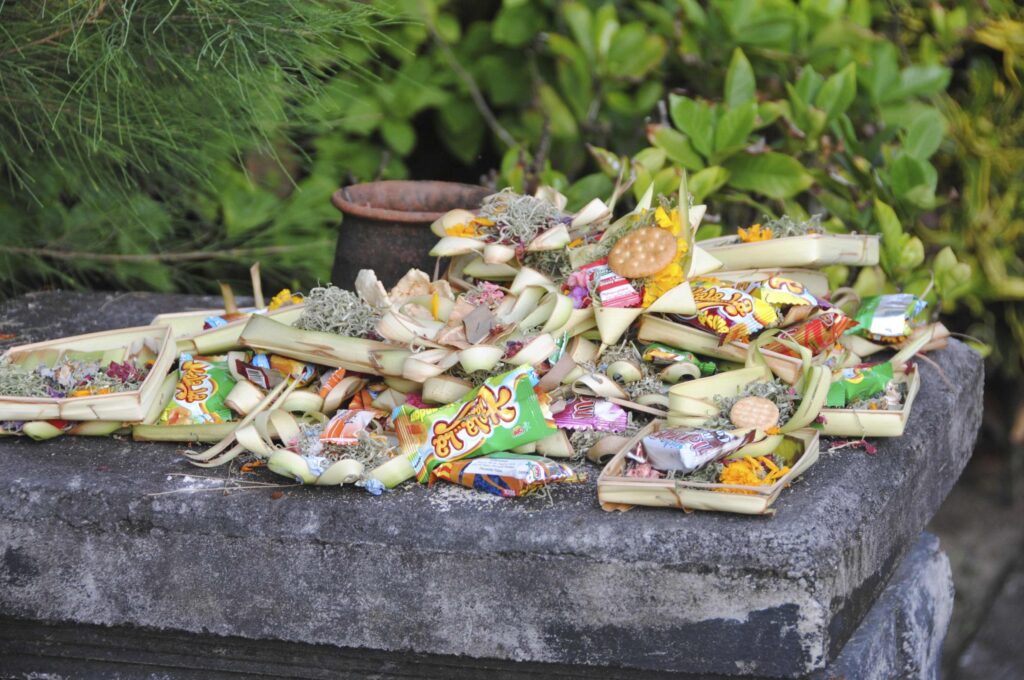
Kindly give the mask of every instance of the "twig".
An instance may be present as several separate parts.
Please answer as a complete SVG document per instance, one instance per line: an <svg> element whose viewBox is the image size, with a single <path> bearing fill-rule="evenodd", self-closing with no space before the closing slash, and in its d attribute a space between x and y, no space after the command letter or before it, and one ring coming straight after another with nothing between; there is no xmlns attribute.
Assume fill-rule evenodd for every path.
<svg viewBox="0 0 1024 680"><path fill-rule="evenodd" d="M44 44L51 44L76 28L73 24L57 30L44 37L29 42L24 45L16 46L10 49L0 52L0 55L6 55L13 52L19 52L21 49ZM106 9L109 0L101 0L94 11L84 19L82 26L94 23Z"/></svg>
<svg viewBox="0 0 1024 680"><path fill-rule="evenodd" d="M302 484L265 484L237 483L233 486L223 485L214 487L196 488L188 488L144 494L148 497L151 497L181 493L195 493L213 491L225 492L226 491L235 491L256 490L278 488L289 488L302 486Z"/></svg>
<svg viewBox="0 0 1024 680"><path fill-rule="evenodd" d="M301 245L287 245L245 248L238 248L216 251L191 251L164 253L124 254L99 253L83 251L67 251L38 248L0 245L0 253L6 253L35 256L51 259L72 261L85 260L114 263L133 262L141 263L197 261L245 258L255 255L276 254L312 249L324 246L327 241L317 241Z"/></svg>
<svg viewBox="0 0 1024 680"><path fill-rule="evenodd" d="M500 123L488 105L474 78L462 65L447 42L440 34L427 14L426 24L433 38L444 53L452 68L467 88L474 103L490 129L507 147L511 148L517 146L517 141Z"/></svg>

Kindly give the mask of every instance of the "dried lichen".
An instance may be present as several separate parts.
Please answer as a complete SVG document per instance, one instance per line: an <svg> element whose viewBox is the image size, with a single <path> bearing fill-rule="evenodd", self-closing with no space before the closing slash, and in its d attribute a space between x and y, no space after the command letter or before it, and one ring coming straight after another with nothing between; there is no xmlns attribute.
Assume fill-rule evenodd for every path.
<svg viewBox="0 0 1024 680"><path fill-rule="evenodd" d="M559 224L564 216L555 206L545 200L530 196L517 194L509 189L484 198L479 215L492 221L495 225L485 228L493 233L498 242L519 245L527 245L539 234Z"/></svg>
<svg viewBox="0 0 1024 680"><path fill-rule="evenodd" d="M0 361L0 394L7 396L37 398L63 398L73 395L104 394L138 390L147 372L128 362L114 362L102 368L97 362L77 359L72 355L66 355L52 367L41 365L34 369L27 369L5 359Z"/></svg>
<svg viewBox="0 0 1024 680"><path fill-rule="evenodd" d="M771 229L773 238L780 238L825 233L821 223L822 219L822 214L816 214L806 220L793 220L789 215L784 215L777 219L771 219L767 218L762 224L762 229Z"/></svg>
<svg viewBox="0 0 1024 680"><path fill-rule="evenodd" d="M333 462L347 459L356 461L371 469L389 460L392 446L389 440L380 434L364 431L357 433L357 442L352 444L323 443L320 438L326 424L319 423L305 423L300 425L300 435L293 445L300 455L310 458L323 458ZM369 428L376 429L375 423L371 423Z"/></svg>
<svg viewBox="0 0 1024 680"><path fill-rule="evenodd" d="M562 249L524 253L523 265L539 271L558 283L564 282L573 273L573 268L570 262L569 251L566 247Z"/></svg>
<svg viewBox="0 0 1024 680"><path fill-rule="evenodd" d="M584 458L587 452L599 441L609 436L608 432L587 429L589 430L575 430L568 436L574 452L573 460L578 460ZM627 412L627 424L624 432L612 433L614 436L631 437L646 425L647 418L636 416L631 412Z"/></svg>
<svg viewBox="0 0 1024 680"><path fill-rule="evenodd" d="M382 315L381 311L372 307L355 293L333 286L313 288L305 298L305 305L302 313L294 325L300 329L326 332L349 337L366 337L373 333L376 325Z"/></svg>
<svg viewBox="0 0 1024 680"><path fill-rule="evenodd" d="M785 425L794 413L796 402L798 398L794 389L776 378L770 381L762 381L751 383L736 396L728 397L715 396L714 401L720 410L717 415L705 421L704 427L711 429L731 430L735 428L729 417L729 413L737 401L744 398L753 396L766 398L773 402L779 409L779 426Z"/></svg>

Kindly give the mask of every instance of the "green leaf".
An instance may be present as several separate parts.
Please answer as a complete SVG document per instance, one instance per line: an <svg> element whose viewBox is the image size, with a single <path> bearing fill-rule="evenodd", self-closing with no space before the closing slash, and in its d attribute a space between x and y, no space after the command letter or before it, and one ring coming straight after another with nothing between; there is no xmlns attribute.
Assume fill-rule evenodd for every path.
<svg viewBox="0 0 1024 680"><path fill-rule="evenodd" d="M230 182L221 185L219 193L222 207L224 225L229 236L236 236L268 222L274 215L280 204L280 200L273 194L252 184L250 180L241 173L232 173Z"/></svg>
<svg viewBox="0 0 1024 680"><path fill-rule="evenodd" d="M720 116L715 129L714 140L714 156L720 159L728 156L747 145L747 138L754 129L757 107L755 102L751 101L746 104L735 108L726 110L724 114Z"/></svg>
<svg viewBox="0 0 1024 680"><path fill-rule="evenodd" d="M600 173L594 173L580 178L564 192L567 198L566 210L573 211L578 210L595 197L605 197L611 195L613 188L613 181L607 176Z"/></svg>
<svg viewBox="0 0 1024 680"><path fill-rule="evenodd" d="M927 160L937 151L944 137L945 131L945 122L941 114L936 109L930 109L930 114L917 117L907 130L903 145L904 151L915 158L922 160Z"/></svg>
<svg viewBox="0 0 1024 680"><path fill-rule="evenodd" d="M595 160L603 173L610 177L617 177L625 166L630 160L620 156L606 149L587 144L587 148L591 155Z"/></svg>
<svg viewBox="0 0 1024 680"><path fill-rule="evenodd" d="M542 17L532 8L528 4L517 6L503 6L496 17L491 27L494 42L512 47L521 47L529 43L544 26Z"/></svg>
<svg viewBox="0 0 1024 680"><path fill-rule="evenodd" d="M689 179L689 191L694 197L695 203L703 203L707 197L713 194L719 189L726 184L729 178L729 171L720 166L711 166L692 175Z"/></svg>
<svg viewBox="0 0 1024 680"><path fill-rule="evenodd" d="M899 74L898 55L896 47L888 41L880 41L871 48L871 58L868 64L859 71L858 75L866 87L873 102L877 104L881 103L898 89ZM902 94L894 98L902 98Z"/></svg>
<svg viewBox="0 0 1024 680"><path fill-rule="evenodd" d="M904 233L902 225L893 208L879 199L874 200L874 214L881 236L881 263L884 269L891 275L897 270L901 254L908 241L910 236Z"/></svg>
<svg viewBox="0 0 1024 680"><path fill-rule="evenodd" d="M694 148L705 157L711 155L714 133L714 114L712 108L704 102L699 102L684 96L669 94L669 108L671 117L676 127L681 131L686 134Z"/></svg>
<svg viewBox="0 0 1024 680"><path fill-rule="evenodd" d="M681 173L677 168L670 166L662 169L654 176L654 195L669 195L678 189Z"/></svg>
<svg viewBox="0 0 1024 680"><path fill-rule="evenodd" d="M664 58L668 50L667 42L661 36L649 33L648 27L639 22L630 22L617 31L614 35L607 54L607 70L610 76L638 79L643 77L650 71L658 66Z"/></svg>
<svg viewBox="0 0 1024 680"><path fill-rule="evenodd" d="M576 43L590 60L594 60L596 55L593 37L592 16L590 10L581 2L562 2L562 14Z"/></svg>
<svg viewBox="0 0 1024 680"><path fill-rule="evenodd" d="M780 153L770 152L758 155L740 154L730 159L724 164L730 174L729 185L738 189L754 192L773 198L781 199L787 198L807 189L815 182L798 160Z"/></svg>
<svg viewBox="0 0 1024 680"><path fill-rule="evenodd" d="M555 91L550 85L544 84L538 89L542 107L549 117L551 124L550 130L553 137L560 138L573 138L577 136L578 132L576 121L571 112Z"/></svg>
<svg viewBox="0 0 1024 680"><path fill-rule="evenodd" d="M840 71L827 78L815 97L815 105L826 113L826 122L833 120L846 111L854 100L856 93L856 63L850 63Z"/></svg>
<svg viewBox="0 0 1024 680"><path fill-rule="evenodd" d="M901 154L892 164L888 171L890 182L890 187L896 196L920 208L931 208L934 204L934 194L937 181L937 173L934 167L928 161L915 158L907 154Z"/></svg>
<svg viewBox="0 0 1024 680"><path fill-rule="evenodd" d="M703 161L685 135L666 125L652 124L647 126L647 139L654 146L665 151L668 157L672 162L689 170L696 171L704 167Z"/></svg>
<svg viewBox="0 0 1024 680"><path fill-rule="evenodd" d="M412 126L407 121L385 120L381 126L381 131L384 141L398 154L402 156L406 156L413 150L416 140L416 134Z"/></svg>
<svg viewBox="0 0 1024 680"><path fill-rule="evenodd" d="M901 97L922 96L937 94L945 90L950 80L952 73L950 68L938 65L914 65L903 69L900 74L900 84L898 92ZM892 101L887 98L882 101Z"/></svg>
<svg viewBox="0 0 1024 680"><path fill-rule="evenodd" d="M595 52L600 62L607 57L613 38L619 27L619 23L615 6L611 4L604 4L597 12L594 19L594 38Z"/></svg>
<svg viewBox="0 0 1024 680"><path fill-rule="evenodd" d="M814 101L816 96L824 81L823 77L815 71L812 66L808 65L801 69L801 73L796 82L794 88L800 99L809 104Z"/></svg>
<svg viewBox="0 0 1024 680"><path fill-rule="evenodd" d="M633 162L645 168L649 173L654 174L661 170L664 166L666 158L666 152L658 148L652 147L648 147L637 153L633 158Z"/></svg>
<svg viewBox="0 0 1024 680"><path fill-rule="evenodd" d="M755 97L755 79L753 69L749 61L741 49L737 47L733 52L732 58L726 75L725 88L725 104L730 107L735 107L753 101Z"/></svg>

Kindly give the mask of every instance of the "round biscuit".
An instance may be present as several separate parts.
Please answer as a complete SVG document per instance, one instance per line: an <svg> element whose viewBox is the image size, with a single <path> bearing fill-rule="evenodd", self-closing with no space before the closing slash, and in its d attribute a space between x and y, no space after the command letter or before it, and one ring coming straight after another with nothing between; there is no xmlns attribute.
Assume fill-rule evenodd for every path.
<svg viewBox="0 0 1024 680"><path fill-rule="evenodd" d="M656 227L642 227L622 237L609 252L608 263L613 272L629 279L644 278L655 274L669 265L677 254L678 246L676 237L666 230Z"/></svg>
<svg viewBox="0 0 1024 680"><path fill-rule="evenodd" d="M737 428L747 428L751 427L764 430L777 426L779 422L779 410L775 403L763 397L751 396L738 400L731 409L729 415L730 420Z"/></svg>

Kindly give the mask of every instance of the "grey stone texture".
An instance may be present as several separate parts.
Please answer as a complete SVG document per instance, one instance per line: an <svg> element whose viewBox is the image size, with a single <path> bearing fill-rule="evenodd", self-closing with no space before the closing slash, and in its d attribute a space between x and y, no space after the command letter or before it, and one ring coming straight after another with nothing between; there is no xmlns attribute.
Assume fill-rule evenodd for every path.
<svg viewBox="0 0 1024 680"><path fill-rule="evenodd" d="M981 415L982 360L955 340L934 356L946 380L929 364L921 364L923 386L903 438L880 441L875 456L851 449L828 454L777 501L775 517L748 517L639 508L625 514L600 511L592 482L555 491L552 504L540 497L508 501L453 487L422 488L411 484L377 499L355 489L289 488L276 500L271 490L219 491L230 471L194 469L175 454L175 446L105 439L0 440L0 457L7 470L0 493L0 617L205 634L413 655L437 655L490 662L511 661L615 669L611 677L654 671L797 678L822 669L836 658L946 495L970 456ZM156 313L211 303L189 298L140 294L102 296L56 292L28 296L9 302L0 311L0 332L17 333L19 342L142 323Z"/></svg>

